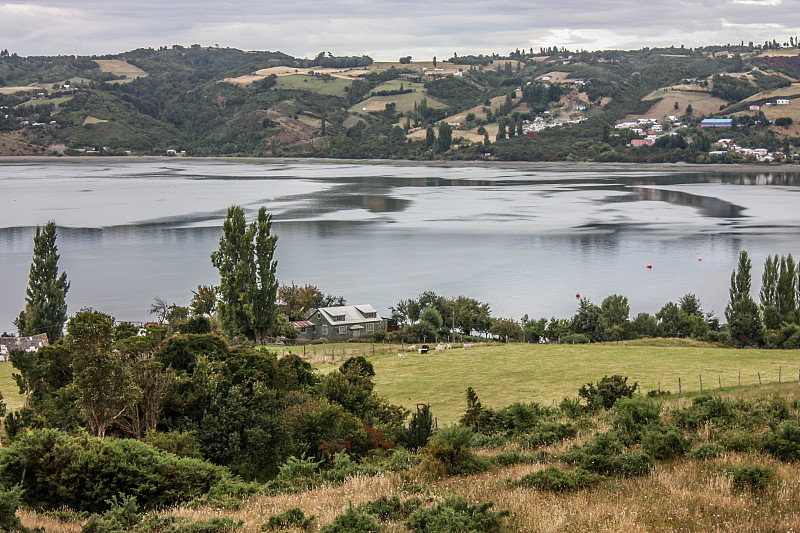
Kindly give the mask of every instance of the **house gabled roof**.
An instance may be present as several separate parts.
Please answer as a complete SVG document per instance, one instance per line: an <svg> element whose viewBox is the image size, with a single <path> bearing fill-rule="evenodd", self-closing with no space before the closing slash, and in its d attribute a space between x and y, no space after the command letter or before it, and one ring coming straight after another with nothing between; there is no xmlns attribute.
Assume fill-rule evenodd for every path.
<svg viewBox="0 0 800 533"><path fill-rule="evenodd" d="M34 351L43 346L49 345L46 333L38 335L27 337L0 337L0 353L5 354L12 350Z"/></svg>
<svg viewBox="0 0 800 533"><path fill-rule="evenodd" d="M304 318L307 320L318 312L322 314L328 322L334 325L344 325L371 322L381 322L382 318L372 306L368 304L363 305L328 307L310 310ZM334 317L343 317L343 320L334 320ZM375 313L375 317L367 317L370 313Z"/></svg>

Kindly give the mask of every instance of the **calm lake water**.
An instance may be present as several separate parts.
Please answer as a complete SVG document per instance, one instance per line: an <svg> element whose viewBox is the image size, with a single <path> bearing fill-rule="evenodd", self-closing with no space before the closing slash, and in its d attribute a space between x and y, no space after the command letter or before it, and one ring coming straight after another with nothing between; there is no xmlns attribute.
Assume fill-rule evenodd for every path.
<svg viewBox="0 0 800 533"><path fill-rule="evenodd" d="M278 274L281 282L311 283L354 304L371 303L384 314L398 301L430 289L448 296L466 295L490 303L494 316L571 317L577 307L576 292L599 304L610 293L627 295L633 312L653 312L690 291L698 295L705 309L722 316L727 299L730 275L740 250L747 249L753 259L755 292L766 255L775 253L800 255L800 174L780 171L751 173L705 172L567 167L547 169L514 167L309 163L251 163L185 160L110 163L96 160L83 162L4 163L0 165L0 330L10 331L24 301L35 226L52 219L59 225L60 267L70 278L69 313L89 306L124 320L143 321L155 296L187 306L193 287L219 282L208 256L217 247L227 206L241 204L251 219L262 204L273 213L278 240Z"/></svg>

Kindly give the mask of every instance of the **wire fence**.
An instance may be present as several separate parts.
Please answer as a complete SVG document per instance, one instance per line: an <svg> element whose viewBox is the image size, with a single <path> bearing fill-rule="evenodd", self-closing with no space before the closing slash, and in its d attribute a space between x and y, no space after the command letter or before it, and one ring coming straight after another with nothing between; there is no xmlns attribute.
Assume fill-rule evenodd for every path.
<svg viewBox="0 0 800 533"><path fill-rule="evenodd" d="M760 385L776 383L800 382L800 367L789 367L784 371L782 364L776 369L758 371L754 370L725 372L715 372L699 373L689 376L680 376L664 380L657 380L656 388L651 389L659 394L669 392L701 392L730 387Z"/></svg>

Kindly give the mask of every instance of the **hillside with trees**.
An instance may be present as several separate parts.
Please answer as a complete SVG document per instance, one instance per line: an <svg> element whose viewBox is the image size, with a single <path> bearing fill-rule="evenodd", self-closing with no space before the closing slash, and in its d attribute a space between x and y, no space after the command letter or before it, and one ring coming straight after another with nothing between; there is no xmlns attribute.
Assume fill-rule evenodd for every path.
<svg viewBox="0 0 800 533"><path fill-rule="evenodd" d="M781 153L772 159L791 160L800 145L800 54L793 44L772 43L587 52L554 48L453 57L447 61L421 61L406 57L395 63L379 63L366 56L338 56L323 52L308 60L277 52L244 52L237 49L178 45L105 56L20 57L5 50L0 57L0 155L158 155L431 159L484 159L545 161L746 162L753 159L741 153L714 154L695 138L704 134L712 141L732 137L738 145ZM649 132L617 131L616 124L640 118L656 119L663 130L653 132L652 141L671 134L687 142L661 142L631 147L631 140L646 138ZM702 118L733 117L734 127L710 130L697 128ZM432 142L427 132L445 123L452 128L452 142Z"/></svg>

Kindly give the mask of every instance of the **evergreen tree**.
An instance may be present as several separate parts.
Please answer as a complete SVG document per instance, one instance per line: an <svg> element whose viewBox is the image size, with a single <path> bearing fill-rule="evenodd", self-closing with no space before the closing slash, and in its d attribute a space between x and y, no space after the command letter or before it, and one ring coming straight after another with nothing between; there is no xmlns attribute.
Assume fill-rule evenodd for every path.
<svg viewBox="0 0 800 533"><path fill-rule="evenodd" d="M32 335L46 333L50 344L63 336L63 328L67 318L66 295L70 285L67 280L66 273L58 274L58 256L56 242L56 226L54 221L48 221L42 229L37 225L34 241L33 257L29 277L29 285L26 291L26 307L15 323L20 335Z"/></svg>
<svg viewBox="0 0 800 533"><path fill-rule="evenodd" d="M278 282L276 278L277 262L274 257L278 235L271 235L272 215L266 212L266 208L262 206L259 210L257 220L254 224L255 236L255 257L257 278L253 296L252 326L257 342L263 344L266 334L275 330L278 324L279 310L277 299Z"/></svg>
<svg viewBox="0 0 800 533"><path fill-rule="evenodd" d="M279 309L277 303L278 282L275 275L277 263L274 259L277 237L271 234L272 219L263 206L259 211L257 220L248 226L245 221L244 211L238 206L231 206L223 228L223 235L220 240L220 248L211 255L212 263L220 272L218 314L225 330L231 335L241 334L262 343L267 335L274 332L278 325Z"/></svg>
<svg viewBox="0 0 800 533"><path fill-rule="evenodd" d="M223 235L220 239L220 248L211 255L212 265L219 270L220 276L218 312L221 323L229 335L246 334L250 324L249 315L250 303L248 299L249 290L255 283L255 271L253 261L252 231L247 227L243 209L238 206L230 206L223 228Z"/></svg>
<svg viewBox="0 0 800 533"><path fill-rule="evenodd" d="M797 266L791 254L786 257L781 257L776 293L778 310L782 321L787 322L794 322L797 308Z"/></svg>
<svg viewBox="0 0 800 533"><path fill-rule="evenodd" d="M425 145L426 148L432 148L434 144L436 139L434 130L432 126L428 126L426 130L426 134Z"/></svg>
<svg viewBox="0 0 800 533"><path fill-rule="evenodd" d="M750 295L751 283L751 262L746 251L741 251L739 258L738 267L731 276L730 300L725 312L733 342L741 346L760 344L763 338L762 324L758 307Z"/></svg>
<svg viewBox="0 0 800 533"><path fill-rule="evenodd" d="M437 141L437 151L441 153L447 152L450 148L452 144L452 128L447 122L442 122L439 126L439 133Z"/></svg>

